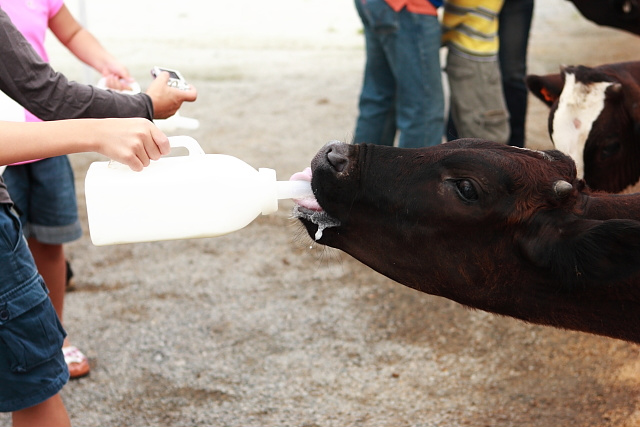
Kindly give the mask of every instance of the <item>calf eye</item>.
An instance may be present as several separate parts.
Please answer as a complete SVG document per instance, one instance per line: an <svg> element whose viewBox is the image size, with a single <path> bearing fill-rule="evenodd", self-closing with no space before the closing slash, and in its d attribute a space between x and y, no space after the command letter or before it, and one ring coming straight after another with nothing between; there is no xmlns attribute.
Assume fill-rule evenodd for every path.
<svg viewBox="0 0 640 427"><path fill-rule="evenodd" d="M618 142L614 142L603 147L602 150L601 154L602 160L604 160L615 155L616 154L620 151L620 145Z"/></svg>
<svg viewBox="0 0 640 427"><path fill-rule="evenodd" d="M466 179L462 179L455 182L458 193L464 200L472 202L478 200L478 194L473 184L470 180Z"/></svg>

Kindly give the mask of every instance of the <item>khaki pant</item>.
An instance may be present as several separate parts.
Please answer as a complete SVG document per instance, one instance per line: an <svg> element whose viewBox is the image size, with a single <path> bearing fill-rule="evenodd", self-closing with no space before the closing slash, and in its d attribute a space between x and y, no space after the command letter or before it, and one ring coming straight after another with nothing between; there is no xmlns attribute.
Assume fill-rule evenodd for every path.
<svg viewBox="0 0 640 427"><path fill-rule="evenodd" d="M504 98L498 61L480 61L472 60L455 53L448 52L446 69L450 88L451 115L459 138L481 138L506 144L510 135L509 116Z"/></svg>

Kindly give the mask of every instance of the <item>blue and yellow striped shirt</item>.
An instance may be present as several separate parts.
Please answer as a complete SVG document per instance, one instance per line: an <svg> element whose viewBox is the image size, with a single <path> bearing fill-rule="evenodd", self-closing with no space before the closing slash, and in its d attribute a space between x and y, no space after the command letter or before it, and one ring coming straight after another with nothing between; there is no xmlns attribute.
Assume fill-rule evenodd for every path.
<svg viewBox="0 0 640 427"><path fill-rule="evenodd" d="M496 60L499 46L498 29L498 15L505 0L445 0L444 11L442 20L443 28L442 44L473 60L484 60L491 61Z"/></svg>

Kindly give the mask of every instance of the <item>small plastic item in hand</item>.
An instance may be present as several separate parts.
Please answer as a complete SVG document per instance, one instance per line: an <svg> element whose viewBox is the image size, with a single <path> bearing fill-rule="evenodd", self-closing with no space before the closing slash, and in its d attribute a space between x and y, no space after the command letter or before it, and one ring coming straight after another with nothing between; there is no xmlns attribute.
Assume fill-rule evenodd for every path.
<svg viewBox="0 0 640 427"><path fill-rule="evenodd" d="M169 73L169 79L168 84L170 87L174 87L181 90L189 90L190 86L189 85L179 71L172 69L161 67L156 66L151 70L151 74L155 79L161 72L165 72Z"/></svg>

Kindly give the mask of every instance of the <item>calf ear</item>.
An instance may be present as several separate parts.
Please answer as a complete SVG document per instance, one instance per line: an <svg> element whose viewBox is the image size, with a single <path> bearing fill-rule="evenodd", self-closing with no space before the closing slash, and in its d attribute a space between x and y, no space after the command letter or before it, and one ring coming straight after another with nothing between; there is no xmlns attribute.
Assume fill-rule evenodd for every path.
<svg viewBox="0 0 640 427"><path fill-rule="evenodd" d="M640 222L631 220L616 220L603 221L587 220L579 220L566 227L559 227L548 224L539 229L539 236L531 236L523 243L523 250L534 264L549 271L554 278L558 278L565 286L567 290L581 289L587 286L609 283L624 279L640 271Z"/></svg>
<svg viewBox="0 0 640 427"><path fill-rule="evenodd" d="M525 81L526 84L531 93L544 102L547 106L551 107L559 98L563 88L564 84L561 74L551 74L543 76L531 75L526 76Z"/></svg>

